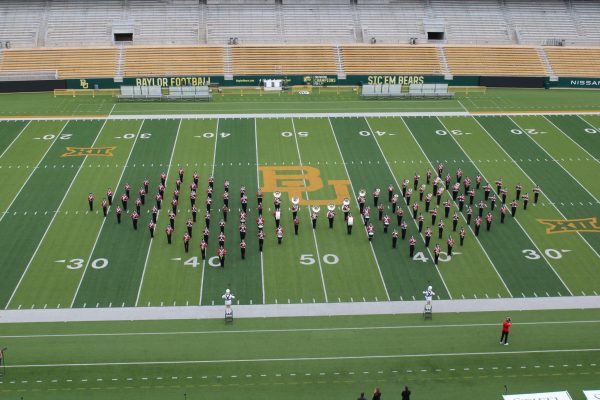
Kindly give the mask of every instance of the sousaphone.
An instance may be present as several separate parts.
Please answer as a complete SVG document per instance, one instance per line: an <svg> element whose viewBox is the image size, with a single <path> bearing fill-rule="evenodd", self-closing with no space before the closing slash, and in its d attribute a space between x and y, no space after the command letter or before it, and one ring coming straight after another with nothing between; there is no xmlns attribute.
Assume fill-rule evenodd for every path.
<svg viewBox="0 0 600 400"><path fill-rule="evenodd" d="M348 198L344 198L342 203L344 204L342 205L348 206L350 204L350 200Z"/></svg>
<svg viewBox="0 0 600 400"><path fill-rule="evenodd" d="M318 214L320 211L320 206L316 205L317 206L313 206L312 209L313 212Z"/></svg>
<svg viewBox="0 0 600 400"><path fill-rule="evenodd" d="M281 196L281 192L277 191L273 192L273 195L275 199L279 199Z"/></svg>
<svg viewBox="0 0 600 400"><path fill-rule="evenodd" d="M360 197L365 197L366 195L366 190L364 189L360 189L359 194Z"/></svg>
<svg viewBox="0 0 600 400"><path fill-rule="evenodd" d="M294 205L298 205L300 201L300 198L298 197L292 197L291 202Z"/></svg>
<svg viewBox="0 0 600 400"><path fill-rule="evenodd" d="M335 205L333 204L329 204L327 207L328 210L330 211L334 211L335 209Z"/></svg>

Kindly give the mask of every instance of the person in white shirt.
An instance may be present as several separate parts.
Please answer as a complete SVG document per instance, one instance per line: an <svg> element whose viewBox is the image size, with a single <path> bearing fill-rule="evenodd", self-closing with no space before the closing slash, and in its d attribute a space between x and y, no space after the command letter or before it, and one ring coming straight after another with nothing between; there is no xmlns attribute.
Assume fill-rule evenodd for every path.
<svg viewBox="0 0 600 400"><path fill-rule="evenodd" d="M232 301L235 297L232 293L231 295L230 289L226 289L225 294L221 297L223 298L225 302L226 310L228 313L232 311L231 310Z"/></svg>
<svg viewBox="0 0 600 400"><path fill-rule="evenodd" d="M427 290L425 291L423 291L427 305L431 305L432 299L435 294L432 290L432 286L428 286Z"/></svg>

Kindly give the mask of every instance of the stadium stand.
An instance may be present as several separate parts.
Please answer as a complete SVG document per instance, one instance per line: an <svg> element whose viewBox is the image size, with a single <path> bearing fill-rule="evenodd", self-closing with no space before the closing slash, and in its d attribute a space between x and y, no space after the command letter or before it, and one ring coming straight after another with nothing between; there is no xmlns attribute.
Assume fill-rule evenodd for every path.
<svg viewBox="0 0 600 400"><path fill-rule="evenodd" d="M83 8L81 2L70 0L53 0L47 16L47 28L44 40L46 46L60 47L71 46L88 46L92 45L107 46L112 44L112 38L111 29L113 20L121 18L122 12L122 0L107 0L87 3Z"/></svg>
<svg viewBox="0 0 600 400"><path fill-rule="evenodd" d="M537 2L533 2L518 0L505 0L505 5L507 12L507 17L511 22L513 26L517 43L522 44L544 44L549 40L565 40L565 43L578 42L580 38L576 28L576 24L568 10L567 3L563 0L545 0Z"/></svg>
<svg viewBox="0 0 600 400"><path fill-rule="evenodd" d="M567 48L550 46L544 48L546 54L554 72L557 76L570 77L600 77L600 48L581 48L573 47Z"/></svg>
<svg viewBox="0 0 600 400"><path fill-rule="evenodd" d="M234 75L271 74L336 74L336 62L334 52L332 46L321 46L317 45L295 46L291 45L289 46L237 46L232 48L232 63Z"/></svg>
<svg viewBox="0 0 600 400"><path fill-rule="evenodd" d="M13 0L0 1L0 41L6 48L6 42L9 42L9 47L36 47L38 40L38 35L41 30L41 25L42 17L45 11L45 1L42 0L25 2Z"/></svg>
<svg viewBox="0 0 600 400"><path fill-rule="evenodd" d="M342 47L343 61L346 74L441 74L441 69L440 60L435 46L408 46L376 45L347 45Z"/></svg>
<svg viewBox="0 0 600 400"><path fill-rule="evenodd" d="M126 19L134 21L134 44L199 44L199 34L200 28L199 23L203 16L198 0L172 0L168 1L158 0L127 0L127 8Z"/></svg>
<svg viewBox="0 0 600 400"><path fill-rule="evenodd" d="M596 45L600 39L600 24L597 22L600 17L600 2L592 0L571 0L570 5L571 3L573 15L581 34L583 34L585 38L595 41Z"/></svg>
<svg viewBox="0 0 600 400"><path fill-rule="evenodd" d="M124 67L124 76L151 76L174 75L224 75L223 54L223 47L216 46L132 46L125 48Z"/></svg>
<svg viewBox="0 0 600 400"><path fill-rule="evenodd" d="M290 4L289 0L283 4L281 11L283 14L282 18L283 34L283 40L287 43L327 43L331 44L342 43L351 43L356 41L355 34L355 26L351 9L348 5L342 6L335 4L304 4L299 1L295 4Z"/></svg>
<svg viewBox="0 0 600 400"><path fill-rule="evenodd" d="M471 46L449 45L444 47L448 65L453 75L474 75L521 76L542 76L546 75L546 71L538 53L534 47L524 46Z"/></svg>
<svg viewBox="0 0 600 400"><path fill-rule="evenodd" d="M377 43L399 43L408 44L411 38L415 38L420 42L426 40L426 37L423 26L423 20L426 16L425 7L423 1L417 0L411 0L403 1L401 6L389 2L384 0L358 0L357 9L360 20L362 32L363 42L369 42L374 38Z"/></svg>
<svg viewBox="0 0 600 400"><path fill-rule="evenodd" d="M111 47L98 47L96 48L48 48L26 49L8 49L3 52L2 64L0 66L0 73L24 73L56 71L58 78L106 77L115 77L117 57L117 48Z"/></svg>
<svg viewBox="0 0 600 400"><path fill-rule="evenodd" d="M281 32L277 23L276 8L272 5L212 5L208 4L207 9L206 36L208 44L217 44L224 45L229 43L230 39L237 38L239 44L266 43L274 43L281 42Z"/></svg>
<svg viewBox="0 0 600 400"><path fill-rule="evenodd" d="M452 0L430 0L429 3L436 18L444 18L446 25L446 38L448 42L453 43L483 44L494 43L494 44L511 43L509 29L503 14L500 4L497 0L482 0L474 1Z"/></svg>

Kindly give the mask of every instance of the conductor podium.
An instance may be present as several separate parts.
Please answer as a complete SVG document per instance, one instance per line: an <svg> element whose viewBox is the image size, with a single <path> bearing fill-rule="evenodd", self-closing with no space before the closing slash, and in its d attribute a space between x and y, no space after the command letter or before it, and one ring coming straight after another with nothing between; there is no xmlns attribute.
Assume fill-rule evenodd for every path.
<svg viewBox="0 0 600 400"><path fill-rule="evenodd" d="M225 315L225 322L233 322L233 312L232 308L226 308Z"/></svg>
<svg viewBox="0 0 600 400"><path fill-rule="evenodd" d="M423 315L424 319L432 319L432 304L428 303L430 304L425 304Z"/></svg>

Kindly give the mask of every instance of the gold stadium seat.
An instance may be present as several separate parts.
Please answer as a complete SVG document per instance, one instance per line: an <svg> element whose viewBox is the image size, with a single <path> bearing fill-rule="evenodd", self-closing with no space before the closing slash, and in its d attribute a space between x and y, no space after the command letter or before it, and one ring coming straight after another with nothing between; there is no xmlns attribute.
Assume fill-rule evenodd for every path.
<svg viewBox="0 0 600 400"><path fill-rule="evenodd" d="M391 45L344 45L342 49L344 68L347 74L413 74L417 75L430 74L441 74L441 67L437 52L436 46L413 46Z"/></svg>
<svg viewBox="0 0 600 400"><path fill-rule="evenodd" d="M453 75L515 76L543 76L547 75L541 59L534 47L522 46L472 46L446 45L444 48L448 66Z"/></svg>
<svg viewBox="0 0 600 400"><path fill-rule="evenodd" d="M277 74L277 75L296 74L300 75L305 74L336 74L336 62L334 50L332 46L309 45L301 46L266 46L245 46L233 47L231 51L233 75Z"/></svg>
<svg viewBox="0 0 600 400"><path fill-rule="evenodd" d="M127 47L125 51L124 70L124 76L129 77L175 75L224 75L223 47L216 46L135 46L133 47Z"/></svg>
<svg viewBox="0 0 600 400"><path fill-rule="evenodd" d="M111 47L100 47L98 48L46 48L24 49L6 49L3 54L2 62L0 66L0 72L43 72L56 71L60 79L73 78L114 77L116 70L117 57L118 49Z"/></svg>
<svg viewBox="0 0 600 400"><path fill-rule="evenodd" d="M544 50L550 63L555 75L566 77L595 77L600 76L600 48L558 47L544 47Z"/></svg>

